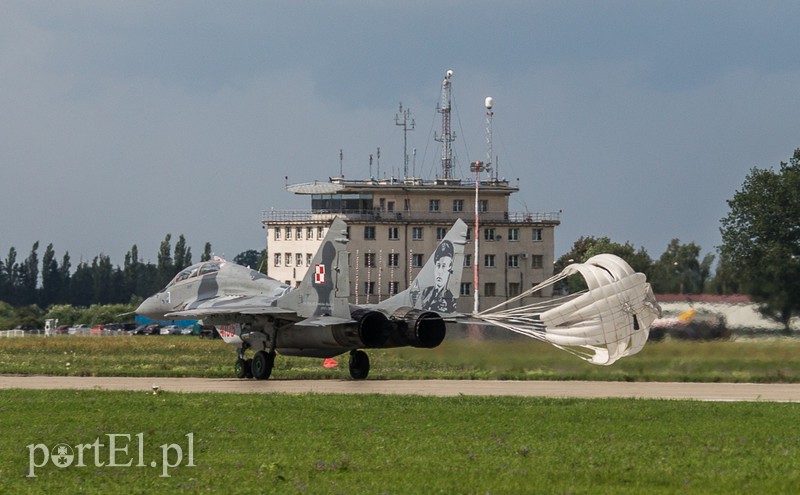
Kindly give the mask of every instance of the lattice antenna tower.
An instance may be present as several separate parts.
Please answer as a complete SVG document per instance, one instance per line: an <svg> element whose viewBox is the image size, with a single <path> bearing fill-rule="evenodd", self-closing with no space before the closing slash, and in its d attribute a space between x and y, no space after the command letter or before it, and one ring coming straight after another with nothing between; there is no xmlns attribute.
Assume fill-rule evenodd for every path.
<svg viewBox="0 0 800 495"><path fill-rule="evenodd" d="M442 143L442 152L441 156L442 174L443 178L447 179L451 178L453 165L452 160L452 143L455 139L456 135L451 130L451 79L453 75L453 70L448 70L442 84L442 88L441 103L437 109L442 116L442 132L441 136L434 136L435 140Z"/></svg>
<svg viewBox="0 0 800 495"><path fill-rule="evenodd" d="M492 163L493 159L493 97L485 97L486 119L486 133L487 151L486 168L492 178L492 171L494 171L494 178L497 179L497 167Z"/></svg>
<svg viewBox="0 0 800 495"><path fill-rule="evenodd" d="M408 174L409 156L407 150L407 135L409 131L413 131L415 128L415 120L411 116L410 109L404 109L401 101L399 105L399 112L395 117L395 122L397 126L402 126L404 137L404 164L403 177L405 178L409 177Z"/></svg>

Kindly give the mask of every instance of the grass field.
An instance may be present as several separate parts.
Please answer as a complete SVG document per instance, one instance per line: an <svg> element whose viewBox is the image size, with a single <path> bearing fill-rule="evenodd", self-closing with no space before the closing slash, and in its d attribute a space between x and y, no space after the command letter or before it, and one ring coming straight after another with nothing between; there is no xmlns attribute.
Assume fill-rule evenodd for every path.
<svg viewBox="0 0 800 495"><path fill-rule="evenodd" d="M800 429L800 411L795 404L619 400L566 400L523 398L286 395L158 394L98 391L28 391L0 390L0 493L388 493L392 494L435 493L515 494L522 493L618 494L665 493L794 493L800 484ZM82 467L75 459L66 467L58 467L42 453L62 443L76 452L79 444L96 446L85 450ZM116 435L115 466L110 466L109 434ZM189 433L192 437L192 466L189 461ZM178 463L177 448L182 449L183 459ZM43 451L28 448L41 443Z"/></svg>
<svg viewBox="0 0 800 495"><path fill-rule="evenodd" d="M771 382L800 383L800 340L788 338L704 342L672 341L647 344L639 354L625 358L609 367L591 365L572 355L538 342L527 339L508 341L449 339L434 350L406 348L369 351L372 367L369 379L478 379L551 380L566 379L628 381ZM0 373L93 376L166 376L231 377L236 349L221 342L188 337L86 337L64 336L51 338L33 337L0 339ZM273 377L277 379L311 378L315 379L348 378L347 355L340 357L340 366L333 369L322 368L321 360L278 356Z"/></svg>
<svg viewBox="0 0 800 495"><path fill-rule="evenodd" d="M678 401L452 397L201 394L83 391L0 390L0 493L473 493L477 494L558 493L793 493L800 484L800 430L797 404L755 403L710 403ZM525 341L474 341L453 338L435 350L403 349L369 351L374 366L369 378L554 379L798 382L800 342L790 339L700 343L677 341L648 344L643 351L610 367L597 367L543 344ZM229 377L235 352L219 341L168 337L73 337L0 339L0 373L117 376L180 376ZM337 369L323 369L321 360L279 357L274 378L348 378L345 356ZM65 468L56 465L58 447L76 455Z"/></svg>

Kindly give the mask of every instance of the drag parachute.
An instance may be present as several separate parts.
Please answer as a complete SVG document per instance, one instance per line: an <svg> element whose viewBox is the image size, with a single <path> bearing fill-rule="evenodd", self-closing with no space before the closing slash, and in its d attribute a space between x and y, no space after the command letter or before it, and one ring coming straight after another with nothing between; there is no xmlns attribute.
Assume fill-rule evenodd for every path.
<svg viewBox="0 0 800 495"><path fill-rule="evenodd" d="M662 313L644 274L635 272L624 260L612 254L601 254L591 258L584 263L571 264L558 274L514 298L473 316L489 324L499 326L520 334L545 342L572 353L594 364L609 365L623 357L634 354L642 349L648 338L650 325ZM511 308L510 304L575 274L581 274L589 288L578 293L541 302Z"/></svg>

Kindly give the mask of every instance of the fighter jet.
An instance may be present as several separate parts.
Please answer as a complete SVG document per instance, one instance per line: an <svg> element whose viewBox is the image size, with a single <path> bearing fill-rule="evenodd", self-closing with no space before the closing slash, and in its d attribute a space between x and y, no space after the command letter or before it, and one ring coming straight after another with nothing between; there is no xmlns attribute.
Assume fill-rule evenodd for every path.
<svg viewBox="0 0 800 495"><path fill-rule="evenodd" d="M443 341L446 331L445 321L454 317L462 270L467 224L458 219L408 289L377 304L350 305L349 255L345 248L348 240L346 223L338 217L333 221L302 282L294 288L249 268L219 259L196 264L179 272L163 290L145 300L136 310L137 314L158 320L197 319L215 326L226 343L237 346L238 357L235 362L235 375L240 378L266 379L270 377L277 352L283 355L328 358L349 352L349 372L354 379L366 379L370 368L369 357L362 349L402 347L435 348Z"/></svg>

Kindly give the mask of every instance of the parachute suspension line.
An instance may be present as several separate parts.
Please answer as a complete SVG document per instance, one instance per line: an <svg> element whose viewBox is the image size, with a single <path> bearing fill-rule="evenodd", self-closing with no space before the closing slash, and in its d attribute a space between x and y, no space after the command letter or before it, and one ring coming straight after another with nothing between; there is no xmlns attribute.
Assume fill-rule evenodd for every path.
<svg viewBox="0 0 800 495"><path fill-rule="evenodd" d="M643 274L634 272L624 261L613 255L604 254L590 258L585 264L574 264L566 267L563 271L511 300L474 315L477 319L550 344L594 364L609 365L622 357L634 354L640 350L647 341L650 325L660 314L660 309ZM514 308L501 309L516 301L576 273L582 274L589 288L581 292Z"/></svg>
<svg viewBox="0 0 800 495"><path fill-rule="evenodd" d="M501 307L510 305L512 303L529 296L538 291L570 276L572 273L565 274L565 271L562 272L529 289L514 297L495 306L480 312L479 315L489 314L495 312ZM575 296L566 296L570 298Z"/></svg>

